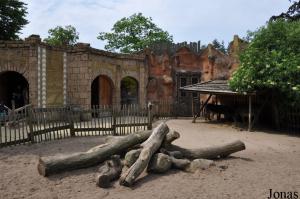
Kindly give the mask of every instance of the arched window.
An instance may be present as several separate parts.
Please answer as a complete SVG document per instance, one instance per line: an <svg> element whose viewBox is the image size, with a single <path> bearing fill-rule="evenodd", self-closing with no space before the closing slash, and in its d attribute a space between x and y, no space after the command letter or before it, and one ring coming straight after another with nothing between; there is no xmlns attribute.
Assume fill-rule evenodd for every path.
<svg viewBox="0 0 300 199"><path fill-rule="evenodd" d="M121 105L128 104L138 104L139 102L138 96L139 94L139 86L138 82L135 78L127 76L128 77L124 77L121 81Z"/></svg>

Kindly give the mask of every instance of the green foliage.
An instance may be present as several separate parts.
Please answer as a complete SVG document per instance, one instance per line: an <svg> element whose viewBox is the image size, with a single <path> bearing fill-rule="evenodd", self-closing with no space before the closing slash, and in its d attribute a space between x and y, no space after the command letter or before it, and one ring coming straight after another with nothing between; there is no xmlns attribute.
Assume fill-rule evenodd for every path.
<svg viewBox="0 0 300 199"><path fill-rule="evenodd" d="M64 27L58 26L53 29L51 29L48 31L49 35L44 41L50 45L58 46L67 45L72 45L76 44L76 43L79 38L79 34L76 30L76 28L70 25Z"/></svg>
<svg viewBox="0 0 300 199"><path fill-rule="evenodd" d="M224 41L220 42L216 39L215 38L212 42L212 44L214 47L215 48L219 50L225 54L226 54L226 49L224 43Z"/></svg>
<svg viewBox="0 0 300 199"><path fill-rule="evenodd" d="M300 99L300 25L300 21L296 21L290 22L282 20L278 20L273 22L269 22L266 26L259 29L258 31L251 33L253 38L252 41L244 52L240 56L241 63L239 68L233 75L229 83L230 83L231 88L239 92L244 92L248 91L269 89L270 90L275 90L278 96L284 96L294 102Z"/></svg>
<svg viewBox="0 0 300 199"><path fill-rule="evenodd" d="M1 0L0 3L0 40L14 40L19 39L18 33L19 35L20 31L28 22L25 18L27 11L26 4L18 0Z"/></svg>
<svg viewBox="0 0 300 199"><path fill-rule="evenodd" d="M140 13L131 15L128 19L125 17L115 23L112 29L112 32L104 33L106 32L101 32L97 38L101 40L107 40L108 44L105 47L106 50L110 50L112 51L119 50L124 53L138 52L142 50L147 47L150 47L152 44L160 42L172 42L172 36L166 31L164 31L152 22L152 18L145 17Z"/></svg>
<svg viewBox="0 0 300 199"><path fill-rule="evenodd" d="M136 94L138 88L138 84L136 80L130 77L126 77L122 79L121 84L128 92L134 93Z"/></svg>

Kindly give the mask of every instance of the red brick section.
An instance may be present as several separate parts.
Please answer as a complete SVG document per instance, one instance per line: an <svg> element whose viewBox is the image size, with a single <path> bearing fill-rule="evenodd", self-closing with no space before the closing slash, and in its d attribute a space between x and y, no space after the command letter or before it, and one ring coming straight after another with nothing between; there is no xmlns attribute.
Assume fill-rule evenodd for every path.
<svg viewBox="0 0 300 199"><path fill-rule="evenodd" d="M160 55L151 53L151 50L146 51L149 68L149 80L147 90L147 98L151 101L157 101L162 99L167 100L173 100L175 91L175 81L171 74L177 71L188 71L201 72L201 81L206 81L216 79L229 79L233 72L239 65L238 55L246 46L248 44L236 36L234 36L234 40L230 43L229 50L229 55L223 53L216 49L211 45L197 54L191 51L188 47L183 47L176 51L176 53L171 55L166 52Z"/></svg>

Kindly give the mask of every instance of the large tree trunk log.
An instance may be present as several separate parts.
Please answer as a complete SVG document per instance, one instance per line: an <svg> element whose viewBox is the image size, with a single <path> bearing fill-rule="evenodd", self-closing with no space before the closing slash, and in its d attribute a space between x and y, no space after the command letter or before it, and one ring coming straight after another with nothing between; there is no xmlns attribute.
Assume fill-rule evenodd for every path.
<svg viewBox="0 0 300 199"><path fill-rule="evenodd" d="M170 157L172 162L172 167L174 167L176 169L184 170L189 166L191 162L189 160L185 159L178 159L174 157L170 156L172 157Z"/></svg>
<svg viewBox="0 0 300 199"><path fill-rule="evenodd" d="M136 150L132 150L126 153L124 160L124 165L128 167L131 167L135 162L138 158L142 150L143 149L134 149Z"/></svg>
<svg viewBox="0 0 300 199"><path fill-rule="evenodd" d="M108 144L100 145L100 147L95 147L91 150L87 152L82 152L64 156L57 156L45 158L46 157L40 157L38 165L38 170L41 175L46 176L57 173L61 172L74 170L76 169L85 168L97 165L109 158L113 155L118 154L146 140L151 135L151 131L142 131L142 132L131 134L121 138L115 140L115 141Z"/></svg>
<svg viewBox="0 0 300 199"><path fill-rule="evenodd" d="M186 149L176 145L171 145L165 147L169 151L179 151L183 154L185 158L190 159L213 159L224 158L228 156L233 153L244 150L246 145L242 142L238 140L224 145L211 147L195 149Z"/></svg>
<svg viewBox="0 0 300 199"><path fill-rule="evenodd" d="M148 165L149 162L152 156L160 147L165 136L168 132L169 130L168 126L164 123L162 123L154 129L153 132L149 138L143 143L141 145L143 148L140 154L138 159L136 161L125 173L121 175L120 182L121 185L128 186L132 186L132 185L137 177L143 172Z"/></svg>
<svg viewBox="0 0 300 199"><path fill-rule="evenodd" d="M111 160L108 160L103 163L105 164L101 166L98 171L99 172L96 176L96 183L99 187L103 188L107 188L110 186L110 182L119 178L121 174L122 168L122 164L119 155L115 155L111 157Z"/></svg>
<svg viewBox="0 0 300 199"><path fill-rule="evenodd" d="M160 148L160 152L173 157L179 159L184 159L184 158L183 154L179 151L168 151L164 148Z"/></svg>
<svg viewBox="0 0 300 199"><path fill-rule="evenodd" d="M150 161L147 170L148 172L159 173L164 173L168 171L171 167L172 164L171 157L165 154L161 153L154 154Z"/></svg>
<svg viewBox="0 0 300 199"><path fill-rule="evenodd" d="M179 138L180 138L180 134L176 131L170 131L165 137L163 143L162 142L162 147L168 146L169 145L175 140Z"/></svg>
<svg viewBox="0 0 300 199"><path fill-rule="evenodd" d="M170 156L171 161L172 163L172 167L176 169L180 169L183 170L187 168L185 167L188 167L190 163L190 161L186 159L181 159L184 158L183 154L179 151L167 151L166 149L162 148L161 147L160 152L169 156Z"/></svg>
<svg viewBox="0 0 300 199"><path fill-rule="evenodd" d="M142 150L141 148L136 148L138 149L133 149L126 153L124 160L124 165L128 166L126 167L131 167L138 158ZM161 147L163 147L165 145L170 145L174 140L179 138L180 136L180 134L178 132L174 131L170 131L165 137L162 143ZM177 151L178 152L174 151L168 152L163 148L161 148L161 153L164 153L168 155L173 155L173 153L176 157L174 158L183 158L183 156L181 152ZM179 156L181 157L178 157Z"/></svg>

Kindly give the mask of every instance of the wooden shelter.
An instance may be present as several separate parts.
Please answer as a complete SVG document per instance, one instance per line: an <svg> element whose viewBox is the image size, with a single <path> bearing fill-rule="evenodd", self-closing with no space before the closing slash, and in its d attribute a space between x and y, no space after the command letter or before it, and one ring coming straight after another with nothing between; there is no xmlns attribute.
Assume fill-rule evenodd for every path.
<svg viewBox="0 0 300 199"><path fill-rule="evenodd" d="M218 96L222 95L222 96L226 95L233 96L246 96L248 99L248 131L251 131L251 129L259 114L262 109L262 107L261 107L259 112L255 115L253 115L252 106L252 98L258 93L254 92L246 92L242 93L236 92L230 89L229 85L227 80L210 80L212 81L203 82L186 86L179 88L182 90L189 92L195 92L201 94L206 94L209 96L208 97L204 103L200 106L200 112L204 109L213 95ZM195 107L194 106L192 107L193 111L193 122L196 122L195 121L198 116L194 114L195 110L194 112ZM256 118L252 122L252 117Z"/></svg>

